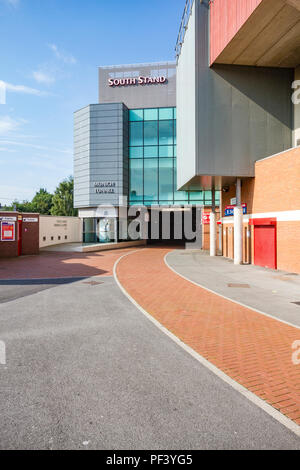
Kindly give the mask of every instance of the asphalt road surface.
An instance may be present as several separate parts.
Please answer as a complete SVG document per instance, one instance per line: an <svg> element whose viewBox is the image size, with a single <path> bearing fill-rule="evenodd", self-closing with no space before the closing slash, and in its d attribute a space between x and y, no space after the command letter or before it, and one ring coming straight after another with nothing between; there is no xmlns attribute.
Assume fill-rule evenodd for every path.
<svg viewBox="0 0 300 470"><path fill-rule="evenodd" d="M0 449L110 449L114 450L133 449L169 450L212 449L300 449L300 439L200 364L165 335L135 308L120 291L113 278L93 278L71 282L65 279L58 284L43 280L38 283L0 283L0 339L6 343L7 364L0 367Z"/></svg>

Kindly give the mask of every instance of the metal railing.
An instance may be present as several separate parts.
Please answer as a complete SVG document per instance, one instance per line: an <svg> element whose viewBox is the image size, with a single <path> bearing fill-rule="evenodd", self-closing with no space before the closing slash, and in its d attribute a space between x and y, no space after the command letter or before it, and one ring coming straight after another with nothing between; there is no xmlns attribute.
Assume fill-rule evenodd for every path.
<svg viewBox="0 0 300 470"><path fill-rule="evenodd" d="M186 0L186 2L182 18L175 48L176 57L176 61L177 61L180 55L182 46L184 41L185 34L188 27L188 24L194 3L195 0ZM209 7L213 1L214 0L200 0L200 3L204 3Z"/></svg>

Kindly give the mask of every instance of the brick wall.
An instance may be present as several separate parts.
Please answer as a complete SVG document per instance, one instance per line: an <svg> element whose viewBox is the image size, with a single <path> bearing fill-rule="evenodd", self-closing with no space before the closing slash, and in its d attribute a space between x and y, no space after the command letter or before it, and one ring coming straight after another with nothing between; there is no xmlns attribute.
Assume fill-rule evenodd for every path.
<svg viewBox="0 0 300 470"><path fill-rule="evenodd" d="M255 178L249 178L242 181L242 202L248 204L248 213L257 213L272 212L292 210L300 210L300 146L272 157L256 162L255 167ZM235 185L232 185L227 193L223 193L222 200L224 210L226 205L230 205L230 199L235 197Z"/></svg>
<svg viewBox="0 0 300 470"><path fill-rule="evenodd" d="M253 212L256 213L276 211L300 210L300 147L299 147L264 160L258 161L255 166L255 183L253 195Z"/></svg>
<svg viewBox="0 0 300 470"><path fill-rule="evenodd" d="M242 202L248 204L248 214L273 213L300 210L300 147L298 147L255 163L255 178L249 178L242 181ZM296 220L279 221L277 224L277 259L278 269L300 273L300 221ZM228 229L234 225L228 223L223 225L223 241L224 255L233 259L233 252L232 248L233 242L233 234ZM247 224L244 225L244 260L250 258L254 264L253 247L254 241L253 232L253 228L249 227L251 238L248 243L245 239L246 235L245 228ZM230 199L235 197L235 185L232 185L227 193L223 193L222 198L223 217L225 206L230 204ZM226 252L226 246L230 247ZM247 254L247 245L249 251Z"/></svg>
<svg viewBox="0 0 300 470"><path fill-rule="evenodd" d="M6 257L4 258L18 256L18 215L20 215L16 212L0 212L0 218L5 217L14 219L16 219L11 222L15 224L15 240L13 241L1 241L1 233L0 236L0 257ZM1 227L1 219L0 221L0 229Z"/></svg>
<svg viewBox="0 0 300 470"><path fill-rule="evenodd" d="M39 214L22 213L23 220L22 223L22 255L35 255L39 253Z"/></svg>
<svg viewBox="0 0 300 470"><path fill-rule="evenodd" d="M278 268L289 272L293 272L300 273L300 221L288 221L284 222L277 222L277 258Z"/></svg>
<svg viewBox="0 0 300 470"><path fill-rule="evenodd" d="M202 227L202 246L203 250L208 251L210 250L210 225L208 224L203 224ZM217 251L219 248L219 233L220 227L218 224L217 228L216 239L216 243ZM216 220L219 221L221 217L220 216L220 210L218 207L216 210ZM206 207L203 212L210 212L212 211L211 207Z"/></svg>
<svg viewBox="0 0 300 470"><path fill-rule="evenodd" d="M18 242L20 245L21 255L34 255L39 253L39 214L11 212L0 212L0 217L12 218L15 225L15 241L2 241L0 236L0 257L5 257L5 258L18 256Z"/></svg>

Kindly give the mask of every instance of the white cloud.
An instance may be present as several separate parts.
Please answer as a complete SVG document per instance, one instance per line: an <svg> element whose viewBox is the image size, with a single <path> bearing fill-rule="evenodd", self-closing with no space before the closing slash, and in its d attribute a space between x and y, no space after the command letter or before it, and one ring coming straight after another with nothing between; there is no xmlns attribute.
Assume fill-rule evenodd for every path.
<svg viewBox="0 0 300 470"><path fill-rule="evenodd" d="M14 7L14 8L18 7L19 4L19 0L5 0L5 2L9 5Z"/></svg>
<svg viewBox="0 0 300 470"><path fill-rule="evenodd" d="M39 70L32 72L33 79L34 78L38 83L42 83L48 85L55 82L55 78L51 75L43 71Z"/></svg>
<svg viewBox="0 0 300 470"><path fill-rule="evenodd" d="M3 87L4 84L6 91L7 92L11 92L27 94L39 96L43 96L47 95L47 92L42 91L32 88L22 85L15 85L2 81L0 81L0 82Z"/></svg>
<svg viewBox="0 0 300 470"><path fill-rule="evenodd" d="M4 135L13 131L17 129L19 125L19 122L13 119L9 116L0 116L0 135Z"/></svg>
<svg viewBox="0 0 300 470"><path fill-rule="evenodd" d="M14 153L17 151L15 150L4 147L0 147L0 152L10 153Z"/></svg>
<svg viewBox="0 0 300 470"><path fill-rule="evenodd" d="M41 151L54 152L60 153L66 155L73 155L73 153L72 149L68 149L68 148L63 149L55 147L43 146L26 142L14 140L0 139L0 144L2 145L15 147L19 147L30 148Z"/></svg>
<svg viewBox="0 0 300 470"><path fill-rule="evenodd" d="M11 202L16 199L21 200L28 200L32 198L34 194L34 190L32 188L24 187L20 188L20 186L14 185L1 185L0 201L5 202Z"/></svg>
<svg viewBox="0 0 300 470"><path fill-rule="evenodd" d="M48 46L59 60L60 60L67 64L72 65L76 64L77 62L73 55L66 53L60 50L59 49L56 44L49 44Z"/></svg>

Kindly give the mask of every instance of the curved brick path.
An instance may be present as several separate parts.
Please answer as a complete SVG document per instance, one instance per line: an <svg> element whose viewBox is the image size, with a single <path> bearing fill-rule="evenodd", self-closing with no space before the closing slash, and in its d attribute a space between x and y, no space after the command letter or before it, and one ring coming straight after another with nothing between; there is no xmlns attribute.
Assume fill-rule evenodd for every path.
<svg viewBox="0 0 300 470"><path fill-rule="evenodd" d="M116 274L123 287L144 309L184 342L228 375L300 425L300 365L296 366L292 362L292 343L296 340L300 340L300 330L236 304L189 282L173 272L164 264L164 256L171 250L164 248L150 248L135 252L121 259L117 267Z"/></svg>
<svg viewBox="0 0 300 470"><path fill-rule="evenodd" d="M133 250L131 249L123 249L92 253L60 252L42 252L37 256L27 256L16 258L7 259L3 258L0 259L0 280L13 279L47 279L56 278L79 277L108 276L112 276L112 272L114 264L121 255Z"/></svg>

